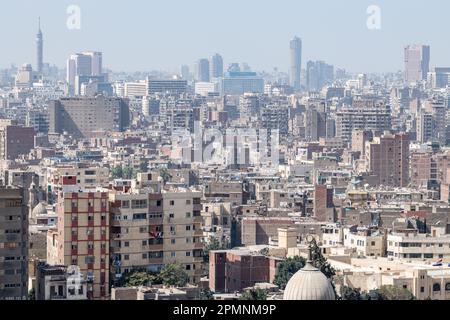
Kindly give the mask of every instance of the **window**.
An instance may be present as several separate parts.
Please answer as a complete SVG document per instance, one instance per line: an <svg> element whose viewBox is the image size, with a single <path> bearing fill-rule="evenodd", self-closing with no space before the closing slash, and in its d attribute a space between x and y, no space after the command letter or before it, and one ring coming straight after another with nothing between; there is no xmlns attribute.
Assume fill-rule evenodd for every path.
<svg viewBox="0 0 450 320"><path fill-rule="evenodd" d="M142 255L142 259L147 259L147 254L145 253L143 254Z"/></svg>
<svg viewBox="0 0 450 320"><path fill-rule="evenodd" d="M147 240L143 240L142 242L142 246L147 246Z"/></svg>
<svg viewBox="0 0 450 320"><path fill-rule="evenodd" d="M425 289L423 286L420 288L420 292L423 293L424 293Z"/></svg>
<svg viewBox="0 0 450 320"><path fill-rule="evenodd" d="M441 291L441 287L439 283L435 283L434 285L433 283L433 292L439 292Z"/></svg>
<svg viewBox="0 0 450 320"><path fill-rule="evenodd" d="M375 241L372 241L371 244L371 246L375 246L376 242L375 244Z"/></svg>
<svg viewBox="0 0 450 320"><path fill-rule="evenodd" d="M176 239L171 239L171 244L175 244L176 243Z"/></svg>
<svg viewBox="0 0 450 320"><path fill-rule="evenodd" d="M145 220L147 217L146 213L141 213L137 214L133 214L133 220Z"/></svg>
<svg viewBox="0 0 450 320"><path fill-rule="evenodd" d="M124 260L129 260L129 255L124 255Z"/></svg>
<svg viewBox="0 0 450 320"><path fill-rule="evenodd" d="M132 200L132 208L134 209L138 209L147 208L147 200Z"/></svg>
<svg viewBox="0 0 450 320"><path fill-rule="evenodd" d="M175 213L170 213L169 216L170 219L173 219L175 215L173 214Z"/></svg>
<svg viewBox="0 0 450 320"><path fill-rule="evenodd" d="M171 200L170 202L170 206L174 206L175 204L174 200Z"/></svg>
<svg viewBox="0 0 450 320"><path fill-rule="evenodd" d="M122 208L129 208L130 206L130 201L126 200L124 201L122 201Z"/></svg>
<svg viewBox="0 0 450 320"><path fill-rule="evenodd" d="M127 241L124 242L124 247L129 247L129 242Z"/></svg>
<svg viewBox="0 0 450 320"><path fill-rule="evenodd" d="M191 226L189 225L187 226L186 227L186 231L190 231L191 230Z"/></svg>
<svg viewBox="0 0 450 320"><path fill-rule="evenodd" d="M186 257L190 257L191 256L191 252L189 251L188 251L185 253Z"/></svg>
<svg viewBox="0 0 450 320"><path fill-rule="evenodd" d="M147 233L148 231L148 227L140 227L139 231L141 232L139 233Z"/></svg>
<svg viewBox="0 0 450 320"><path fill-rule="evenodd" d="M434 255L433 254L425 253L424 256L425 259L433 259Z"/></svg>
<svg viewBox="0 0 450 320"><path fill-rule="evenodd" d="M191 270L191 265L187 264L189 265L186 265L186 270Z"/></svg>
<svg viewBox="0 0 450 320"><path fill-rule="evenodd" d="M445 285L445 289L446 291L450 291L450 282L447 282Z"/></svg>
<svg viewBox="0 0 450 320"><path fill-rule="evenodd" d="M191 200L189 199L190 200L186 200L186 205L190 205L191 204Z"/></svg>
<svg viewBox="0 0 450 320"><path fill-rule="evenodd" d="M95 257L93 256L86 256L85 259L85 263L88 264L93 264L95 261Z"/></svg>
<svg viewBox="0 0 450 320"><path fill-rule="evenodd" d="M191 217L191 213L190 212L186 212L186 218L190 218Z"/></svg>

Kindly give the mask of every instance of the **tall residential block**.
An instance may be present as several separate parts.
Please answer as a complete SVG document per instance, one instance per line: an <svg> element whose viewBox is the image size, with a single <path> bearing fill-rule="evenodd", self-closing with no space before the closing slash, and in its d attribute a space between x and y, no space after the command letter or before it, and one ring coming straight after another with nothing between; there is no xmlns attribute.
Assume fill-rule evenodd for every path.
<svg viewBox="0 0 450 320"><path fill-rule="evenodd" d="M300 38L294 37L290 42L290 85L297 91L301 89L301 73L302 51L302 42Z"/></svg>
<svg viewBox="0 0 450 320"><path fill-rule="evenodd" d="M405 79L407 83L412 83L424 80L426 80L429 71L430 59L430 46L424 45L409 45L405 47L405 52L404 56L405 60Z"/></svg>
<svg viewBox="0 0 450 320"><path fill-rule="evenodd" d="M409 184L409 160L410 140L408 134L392 134L386 133L380 137L375 137L373 141L366 143L366 150L365 154L366 158L366 170L374 176L378 178L378 185L401 187L407 187Z"/></svg>
<svg viewBox="0 0 450 320"><path fill-rule="evenodd" d="M109 234L109 207L108 190L104 190L89 192L73 192L69 191L60 193L56 207L58 217L57 232L50 235L47 247L48 252L54 252L47 256L54 257L56 261L48 261L48 263L67 266L78 266L80 271L87 280L87 297L90 299L101 299L106 298L109 294L109 272L110 264L109 247L110 243Z"/></svg>
<svg viewBox="0 0 450 320"><path fill-rule="evenodd" d="M49 106L49 133L61 133L65 132L78 138L85 138L93 136L97 132L122 132L129 126L130 118L129 107L127 101L121 98L112 98L100 96L94 97L60 98L60 100L52 101Z"/></svg>
<svg viewBox="0 0 450 320"><path fill-rule="evenodd" d="M0 300L21 300L27 298L28 290L28 207L24 200L24 190L21 188L11 188L1 187L0 190Z"/></svg>

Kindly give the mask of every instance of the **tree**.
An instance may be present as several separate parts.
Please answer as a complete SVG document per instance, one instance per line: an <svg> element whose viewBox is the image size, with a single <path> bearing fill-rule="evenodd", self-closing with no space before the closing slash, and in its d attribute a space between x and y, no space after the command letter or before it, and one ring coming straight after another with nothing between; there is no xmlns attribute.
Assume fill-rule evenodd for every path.
<svg viewBox="0 0 450 320"><path fill-rule="evenodd" d="M213 293L208 289L203 289L202 291L201 289L200 296L200 300L211 300L215 299L213 297Z"/></svg>
<svg viewBox="0 0 450 320"><path fill-rule="evenodd" d="M147 172L148 168L148 162L144 161L143 160L140 164L139 168L140 172Z"/></svg>
<svg viewBox="0 0 450 320"><path fill-rule="evenodd" d="M222 245L218 239L214 237L210 237L208 243L204 246L203 251L203 258L205 263L208 263L209 261L209 252L212 251L217 250L221 250L225 249L225 246Z"/></svg>
<svg viewBox="0 0 450 320"><path fill-rule="evenodd" d="M254 300L252 301L261 300L267 300L267 296L268 294L267 290L266 290L258 288L254 289L250 289L245 291L242 295L239 300Z"/></svg>
<svg viewBox="0 0 450 320"><path fill-rule="evenodd" d="M317 268L323 273L325 274L327 278L331 279L335 276L336 272L334 268L328 263L326 258L323 256L320 248L317 244L314 238L311 244L312 264Z"/></svg>
<svg viewBox="0 0 450 320"><path fill-rule="evenodd" d="M119 286L123 287L146 286L152 285L155 284L161 284L162 282L158 275L154 273L146 271L136 271L129 273L125 274L119 282Z"/></svg>
<svg viewBox="0 0 450 320"><path fill-rule="evenodd" d="M126 179L132 179L134 174L134 171L132 167L126 166L128 167L123 168L123 178Z"/></svg>
<svg viewBox="0 0 450 320"><path fill-rule="evenodd" d="M168 182L169 182L172 177L169 172L166 168L162 168L160 171L160 175L163 180L164 184Z"/></svg>
<svg viewBox="0 0 450 320"><path fill-rule="evenodd" d="M121 166L117 166L119 167L116 167L111 170L111 174L113 179L119 179L123 178L123 170Z"/></svg>
<svg viewBox="0 0 450 320"><path fill-rule="evenodd" d="M277 269L276 275L274 280L274 284L278 286L280 289L284 290L287 284L290 279L294 274L305 266L306 261L303 257L298 256L286 259L278 264Z"/></svg>
<svg viewBox="0 0 450 320"><path fill-rule="evenodd" d="M168 264L162 268L159 274L159 276L162 280L163 284L167 286L176 286L181 287L185 286L188 282L189 281L189 277L185 270L184 270L183 266L176 264Z"/></svg>
<svg viewBox="0 0 450 320"><path fill-rule="evenodd" d="M391 285L383 285L377 290L380 295L382 298L382 300L414 300L415 298L413 294L408 289L395 286Z"/></svg>
<svg viewBox="0 0 450 320"><path fill-rule="evenodd" d="M363 300L363 299L361 295L361 290L358 288L353 288L346 286L341 286L340 292L341 300Z"/></svg>
<svg viewBox="0 0 450 320"><path fill-rule="evenodd" d="M34 287L28 292L28 296L27 299L30 300L36 300L35 288Z"/></svg>

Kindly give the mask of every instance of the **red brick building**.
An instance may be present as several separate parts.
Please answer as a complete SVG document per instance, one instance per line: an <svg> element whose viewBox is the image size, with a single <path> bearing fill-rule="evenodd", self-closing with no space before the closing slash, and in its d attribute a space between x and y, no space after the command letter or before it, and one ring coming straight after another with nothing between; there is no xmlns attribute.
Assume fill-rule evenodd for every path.
<svg viewBox="0 0 450 320"><path fill-rule="evenodd" d="M214 292L223 292L230 293L243 290L245 288L254 286L257 283L273 283L276 273L277 263L282 260L273 257L269 257L244 250L220 250L220 251L210 251L209 274L209 283L210 289Z"/></svg>

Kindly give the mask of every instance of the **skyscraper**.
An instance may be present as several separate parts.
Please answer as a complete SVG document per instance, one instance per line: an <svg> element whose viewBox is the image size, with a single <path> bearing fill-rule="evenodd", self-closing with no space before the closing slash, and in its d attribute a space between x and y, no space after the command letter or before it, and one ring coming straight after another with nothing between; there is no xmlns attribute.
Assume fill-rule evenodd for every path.
<svg viewBox="0 0 450 320"><path fill-rule="evenodd" d="M216 54L211 57L210 62L210 80L212 80L214 78L219 78L223 77L223 60L222 56L216 53Z"/></svg>
<svg viewBox="0 0 450 320"><path fill-rule="evenodd" d="M88 51L87 52L83 52L83 54L90 57L91 59L91 75L94 76L98 76L102 75L102 52L98 52Z"/></svg>
<svg viewBox="0 0 450 320"><path fill-rule="evenodd" d="M290 42L290 85L297 91L301 89L301 79L300 81L301 73L302 48L302 42L300 38L294 37Z"/></svg>
<svg viewBox="0 0 450 320"><path fill-rule="evenodd" d="M38 32L36 36L36 51L37 49L36 56L36 67L38 74L41 74L43 70L43 35L41 30L40 17L39 19L39 27Z"/></svg>
<svg viewBox="0 0 450 320"><path fill-rule="evenodd" d="M76 82L76 78L82 76L89 76L98 77L103 75L102 70L102 52L93 52L89 51L87 52L72 54L67 61L67 76L66 80L69 85L69 93L72 94L76 93L75 86ZM106 76L102 80L106 82Z"/></svg>
<svg viewBox="0 0 450 320"><path fill-rule="evenodd" d="M306 73L307 85L307 89L311 91L318 91L322 89L324 85L331 83L334 79L334 67L325 63L324 61L308 61L307 66Z"/></svg>
<svg viewBox="0 0 450 320"><path fill-rule="evenodd" d="M201 59L197 62L196 67L196 80L200 82L209 82L210 80L210 67L208 59Z"/></svg>
<svg viewBox="0 0 450 320"><path fill-rule="evenodd" d="M421 81L427 79L427 75L429 71L430 55L430 46L422 45L409 45L405 47L405 79L407 83L411 83Z"/></svg>

